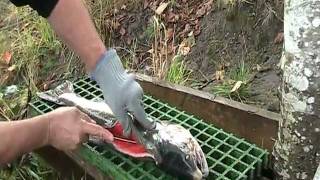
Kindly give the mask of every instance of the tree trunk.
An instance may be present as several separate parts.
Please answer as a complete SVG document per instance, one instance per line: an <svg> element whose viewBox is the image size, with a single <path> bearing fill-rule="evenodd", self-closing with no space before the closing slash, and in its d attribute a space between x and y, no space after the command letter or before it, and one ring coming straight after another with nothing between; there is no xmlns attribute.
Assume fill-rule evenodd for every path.
<svg viewBox="0 0 320 180"><path fill-rule="evenodd" d="M283 72L281 90L281 110L282 120L279 125L278 139L275 144L273 154L275 159L274 168L277 179L313 179L315 172L320 161L320 81L320 0L285 0L284 19L284 51L280 62Z"/></svg>

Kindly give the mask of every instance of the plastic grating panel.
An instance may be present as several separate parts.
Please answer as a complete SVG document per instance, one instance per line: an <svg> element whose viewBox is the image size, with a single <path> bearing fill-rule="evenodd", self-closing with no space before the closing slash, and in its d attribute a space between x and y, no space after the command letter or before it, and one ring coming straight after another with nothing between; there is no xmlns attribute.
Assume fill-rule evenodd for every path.
<svg viewBox="0 0 320 180"><path fill-rule="evenodd" d="M191 115L179 110L151 97L146 95L144 98L145 109L147 114L159 120L166 120L180 124L189 130L194 137L196 137L202 149L206 155L207 160L210 171L209 175L207 179L224 179L222 180L254 179L260 175L262 169L267 168L268 155L267 151L247 142L244 140L204 122ZM141 180L158 179L175 179L161 170L152 162L144 162L126 156L114 151L110 148L106 147L96 146L88 143L80 150L82 157L105 173L118 178L115 179L137 179ZM102 98L102 92L96 84L88 79L83 79L75 82L74 87L77 94L88 99L92 99L97 97ZM40 100L37 100L29 105L40 114L48 112L58 107L58 105Z"/></svg>

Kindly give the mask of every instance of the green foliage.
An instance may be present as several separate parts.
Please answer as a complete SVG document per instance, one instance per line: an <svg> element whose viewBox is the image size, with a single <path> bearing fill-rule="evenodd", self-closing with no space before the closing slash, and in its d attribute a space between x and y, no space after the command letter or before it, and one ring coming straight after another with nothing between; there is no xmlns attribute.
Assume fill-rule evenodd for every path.
<svg viewBox="0 0 320 180"><path fill-rule="evenodd" d="M148 41L154 38L155 34L155 30L154 23L149 23L146 28L145 33L145 35Z"/></svg>
<svg viewBox="0 0 320 180"><path fill-rule="evenodd" d="M185 84L185 83L188 79L188 78L191 73L187 68L185 64L184 64L182 60L182 56L178 55L173 58L173 61L169 68L169 69L166 75L166 80L173 83L177 84L181 84L181 85Z"/></svg>
<svg viewBox="0 0 320 180"><path fill-rule="evenodd" d="M0 179L11 180L50 180L50 179L54 180L58 180L59 178L58 174L51 168L40 158L37 156L33 154L27 154L29 155L25 155L18 161L16 161L6 168L5 169L0 171Z"/></svg>
<svg viewBox="0 0 320 180"><path fill-rule="evenodd" d="M28 98L28 89L26 88L19 88L18 86L18 91L15 93L6 97L4 95L4 90L1 90L0 88L0 106L1 108L0 113L0 117L4 117L5 119L9 120L13 118L16 118L16 116L20 115L25 107L26 107Z"/></svg>
<svg viewBox="0 0 320 180"><path fill-rule="evenodd" d="M26 111L28 100L29 88L33 94L45 79L50 75L52 75L53 69L57 69L58 60L61 51L65 52L62 43L57 39L48 23L29 8L16 8L12 5L0 3L0 18L5 26L0 26L0 55L6 51L10 52L12 56L9 66L15 67L10 73L7 66L0 64L0 82L4 82L0 88L0 120L4 120L21 119ZM18 180L41 179L58 179L57 173L55 172L36 156L24 155L21 159L14 162L7 168L0 170L0 179ZM19 90L13 94L5 96L5 90L7 85L16 85ZM48 76L40 76L45 73ZM4 80L5 77L9 77L8 80Z"/></svg>
<svg viewBox="0 0 320 180"><path fill-rule="evenodd" d="M248 83L250 76L250 68L247 66L242 62L239 66L230 70L227 74L227 78L221 83L213 87L212 92L212 93L216 95L226 97L235 100L240 101L244 101L249 97L250 93L250 87ZM240 87L236 90L232 92L232 90L238 81L242 82Z"/></svg>

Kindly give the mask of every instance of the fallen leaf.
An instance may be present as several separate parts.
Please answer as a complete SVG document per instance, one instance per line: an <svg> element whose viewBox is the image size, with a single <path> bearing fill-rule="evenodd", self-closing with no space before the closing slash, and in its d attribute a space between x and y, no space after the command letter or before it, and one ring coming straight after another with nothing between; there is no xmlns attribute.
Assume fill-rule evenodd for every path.
<svg viewBox="0 0 320 180"><path fill-rule="evenodd" d="M205 16L204 15L209 13L211 8L212 8L213 0L210 0L208 1L200 6L201 7L197 10L196 15L198 18L203 17L201 16Z"/></svg>
<svg viewBox="0 0 320 180"><path fill-rule="evenodd" d="M1 75L0 78L0 84L6 84L7 81L8 83L9 75L7 74L3 74L5 75Z"/></svg>
<svg viewBox="0 0 320 180"><path fill-rule="evenodd" d="M185 56L189 53L191 48L187 46L183 46L185 47L181 47L179 50L181 54Z"/></svg>
<svg viewBox="0 0 320 180"><path fill-rule="evenodd" d="M155 12L156 14L161 15L163 12L167 7L169 3L161 3L158 7Z"/></svg>
<svg viewBox="0 0 320 180"><path fill-rule="evenodd" d="M284 38L284 34L285 33L281 32L280 33L279 32L274 40L274 44L279 44L283 42Z"/></svg>
<svg viewBox="0 0 320 180"><path fill-rule="evenodd" d="M113 29L117 30L121 25L118 21L115 21L112 23Z"/></svg>
<svg viewBox="0 0 320 180"><path fill-rule="evenodd" d="M43 89L45 91L49 89L49 84L45 83L44 82Z"/></svg>
<svg viewBox="0 0 320 180"><path fill-rule="evenodd" d="M200 22L197 18L196 20L191 23L194 25L194 29L193 27L194 31L194 35L197 36L200 34L201 30L200 26Z"/></svg>
<svg viewBox="0 0 320 180"><path fill-rule="evenodd" d="M258 72L260 72L262 68L261 67L261 66L257 64L256 68Z"/></svg>
<svg viewBox="0 0 320 180"><path fill-rule="evenodd" d="M174 32L173 28L168 28L166 32L167 36L167 40L169 40L170 41L173 37Z"/></svg>
<svg viewBox="0 0 320 180"><path fill-rule="evenodd" d="M148 53L153 54L153 49L151 49L147 51Z"/></svg>
<svg viewBox="0 0 320 180"><path fill-rule="evenodd" d="M231 92L231 93L236 91L240 88L243 83L242 81L237 81L230 92Z"/></svg>
<svg viewBox="0 0 320 180"><path fill-rule="evenodd" d="M131 45L131 44L133 40L132 38L128 36L126 39L126 41L127 45Z"/></svg>
<svg viewBox="0 0 320 180"><path fill-rule="evenodd" d="M191 28L190 24L186 24L184 30L179 33L178 36L182 37L186 37L184 36L189 33L191 29Z"/></svg>
<svg viewBox="0 0 320 180"><path fill-rule="evenodd" d="M215 78L217 81L220 80L224 80L225 71L223 70L218 70L220 71L216 71L215 74Z"/></svg>
<svg viewBox="0 0 320 180"><path fill-rule="evenodd" d="M171 11L170 11L166 17L166 21L171 23L176 22L179 20L179 15L176 14Z"/></svg>
<svg viewBox="0 0 320 180"><path fill-rule="evenodd" d="M207 15L208 15L211 9L213 4L213 0L209 0L209 1L205 3L205 5L207 9Z"/></svg>
<svg viewBox="0 0 320 180"><path fill-rule="evenodd" d="M124 36L126 32L126 30L122 27L121 26L120 33L123 37Z"/></svg>
<svg viewBox="0 0 320 180"><path fill-rule="evenodd" d="M10 52L6 51L2 54L2 58L4 62L8 65L10 63L12 56L12 54Z"/></svg>
<svg viewBox="0 0 320 180"><path fill-rule="evenodd" d="M144 2L143 9L146 9L149 5L149 4L148 0L145 0Z"/></svg>
<svg viewBox="0 0 320 180"><path fill-rule="evenodd" d="M10 66L7 70L11 72L15 70L16 66L17 65L13 65L11 66Z"/></svg>
<svg viewBox="0 0 320 180"><path fill-rule="evenodd" d="M126 5L122 5L121 8L121 10L123 10L127 9L127 6Z"/></svg>
<svg viewBox="0 0 320 180"><path fill-rule="evenodd" d="M117 14L119 11L116 7L114 10L114 14Z"/></svg>
<svg viewBox="0 0 320 180"><path fill-rule="evenodd" d="M150 7L151 10L156 11L157 7L158 1L153 1L155 2L151 2L148 7Z"/></svg>
<svg viewBox="0 0 320 180"><path fill-rule="evenodd" d="M198 18L201 17L206 14L206 8L207 7L203 6L201 8L197 10L196 15Z"/></svg>
<svg viewBox="0 0 320 180"><path fill-rule="evenodd" d="M192 30L189 34L188 32L187 42L188 40L188 45L189 47L193 47L196 43L195 42L195 37L193 32Z"/></svg>
<svg viewBox="0 0 320 180"><path fill-rule="evenodd" d="M179 46L178 52L180 55L184 55L184 56L188 54L189 53L191 49L190 44L189 44L187 39L184 39L180 45Z"/></svg>

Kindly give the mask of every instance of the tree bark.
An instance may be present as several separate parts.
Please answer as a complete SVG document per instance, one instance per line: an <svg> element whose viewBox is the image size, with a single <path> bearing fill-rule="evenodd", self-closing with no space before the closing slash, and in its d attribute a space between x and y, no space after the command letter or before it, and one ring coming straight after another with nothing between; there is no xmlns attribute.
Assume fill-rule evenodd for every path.
<svg viewBox="0 0 320 180"><path fill-rule="evenodd" d="M285 0L284 19L284 50L280 65L283 72L281 90L281 111L282 119L279 125L278 139L275 144L273 153L274 157L274 169L278 179L313 179L315 172L320 161L320 63L320 0Z"/></svg>

